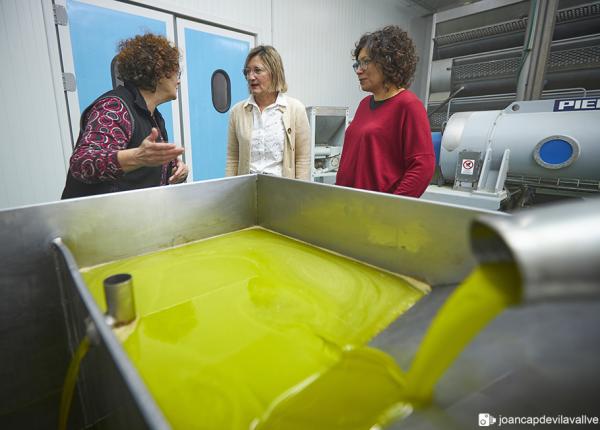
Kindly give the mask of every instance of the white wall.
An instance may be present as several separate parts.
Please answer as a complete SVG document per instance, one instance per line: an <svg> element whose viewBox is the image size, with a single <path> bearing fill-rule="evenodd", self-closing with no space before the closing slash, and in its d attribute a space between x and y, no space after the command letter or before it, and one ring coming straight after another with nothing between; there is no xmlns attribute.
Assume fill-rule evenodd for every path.
<svg viewBox="0 0 600 430"><path fill-rule="evenodd" d="M296 96L308 106L345 106L350 108L350 116L352 117L360 100L367 94L361 91L355 74L351 66L353 62L352 54L355 44L363 33L376 30L386 25L395 24L400 26L411 34L411 19L422 14L421 8L407 6L405 1L379 0L366 1L362 0L274 0L273 5L273 44L280 52L284 60L290 95ZM423 47L422 35L418 34L415 40L419 48ZM419 82L415 82L411 89L420 94Z"/></svg>
<svg viewBox="0 0 600 430"><path fill-rule="evenodd" d="M271 43L271 15L272 3L276 3L280 0L162 0L131 0L142 6L150 6L183 15L187 15L189 18L231 27L235 29L258 33L258 43Z"/></svg>
<svg viewBox="0 0 600 430"><path fill-rule="evenodd" d="M245 0L149 0L147 4L181 13L187 13L209 21L258 32L258 43L273 44L283 57L290 95L298 98L307 106L345 106L349 108L352 117L359 102L367 94L360 90L356 76L351 67L353 60L351 54L355 44L363 33L375 30L389 24L396 24L407 30L415 42L421 58L427 59L430 40L427 34L427 18L420 18L426 11L407 0L258 0L249 2ZM420 64L411 90L424 97L424 84L421 78L427 74Z"/></svg>
<svg viewBox="0 0 600 430"><path fill-rule="evenodd" d="M69 147L66 117L66 104L60 88L55 92L51 58L56 48L55 44L49 47L44 24L44 11L39 0L0 0L0 7L0 101L0 208L50 201L58 199L64 185L67 166L64 158ZM63 150L63 142L68 144Z"/></svg>
<svg viewBox="0 0 600 430"><path fill-rule="evenodd" d="M360 90L351 66L351 52L355 43L364 32L374 30L388 24L397 24L406 29L417 44L421 58L428 58L428 41L421 24L423 11L408 0L146 0L144 4L206 22L211 22L256 34L258 43L274 44L284 59L290 95L297 97L306 105L348 106L352 117L359 102L366 94ZM2 132L0 163L0 209L58 200L64 184L71 143L69 138L67 113L61 81L57 39L52 22L51 0L0 0L0 53L3 65L0 69L0 128ZM423 97L425 85L418 76L411 89Z"/></svg>

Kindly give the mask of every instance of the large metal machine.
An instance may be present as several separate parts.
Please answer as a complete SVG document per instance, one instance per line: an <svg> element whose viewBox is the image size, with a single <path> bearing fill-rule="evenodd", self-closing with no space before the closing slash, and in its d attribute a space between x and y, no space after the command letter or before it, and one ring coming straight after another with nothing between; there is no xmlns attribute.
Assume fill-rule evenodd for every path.
<svg viewBox="0 0 600 430"><path fill-rule="evenodd" d="M528 303L505 311L467 348L438 384L433 406L416 411L407 420L396 423L392 428L472 428L479 412L494 414L598 414L600 338L600 302L597 295L587 295L585 301L572 300L571 285L587 288L598 279L597 226L600 200L566 205L550 212L529 212L520 217L478 209L262 175L250 175L212 181L128 192L0 211L0 260L0 286L3 298L1 371L3 408L0 424L3 428L43 428L56 422L61 387L71 353L90 326L97 328L97 342L83 361L71 424L80 429L92 424L108 428L170 428L84 285L77 268L133 256L257 225L387 270L412 276L432 285L432 292L370 342L390 354L406 370L430 322L455 286L476 265L476 258L515 258L525 282L542 288L547 282L556 291L551 302ZM485 234L470 235L476 219ZM471 250L471 240L478 244L475 255ZM567 252L570 245L578 247L573 253ZM62 242L70 252L59 249Z"/></svg>
<svg viewBox="0 0 600 430"><path fill-rule="evenodd" d="M429 95L427 103L432 130L440 132L452 114L462 112L503 109L514 100L520 74L524 67L526 55L531 51L526 43L539 35L534 23L544 21L544 16L536 16L536 5L541 6L550 2L507 1L493 5L491 1L487 9L482 1L465 11L465 15L455 13L437 14L432 42L434 47L432 55ZM539 99L550 99L560 97L598 97L600 89L600 2L584 0L560 0L554 16L547 22L549 37L544 72L537 77L543 81L543 90ZM455 96L444 105L444 101L451 93Z"/></svg>
<svg viewBox="0 0 600 430"><path fill-rule="evenodd" d="M436 14L428 102L428 108L432 132L443 133L439 161L438 185L451 183L451 187L430 186L424 198L497 210L525 206L534 201L545 201L568 197L585 197L600 193L597 144L600 91L600 36L598 23L600 19L600 1L517 1L460 8L452 12Z"/></svg>
<svg viewBox="0 0 600 430"><path fill-rule="evenodd" d="M440 150L439 165L444 182L453 184L452 190L430 187L424 197L457 203L477 205L491 209L498 209L503 200L508 198L506 187L528 187L542 193L551 193L566 196L588 196L600 193L600 104L600 98L580 98L513 102L503 110L455 113L449 120L442 137Z"/></svg>

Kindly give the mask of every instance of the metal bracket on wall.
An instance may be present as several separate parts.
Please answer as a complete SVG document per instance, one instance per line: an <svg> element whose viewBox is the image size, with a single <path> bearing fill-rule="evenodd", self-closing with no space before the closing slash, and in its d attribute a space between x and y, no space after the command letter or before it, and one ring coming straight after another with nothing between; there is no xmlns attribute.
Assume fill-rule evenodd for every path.
<svg viewBox="0 0 600 430"><path fill-rule="evenodd" d="M72 92L76 91L76 79L74 74L72 73L63 73L62 75L63 85L64 91Z"/></svg>
<svg viewBox="0 0 600 430"><path fill-rule="evenodd" d="M65 7L61 5L54 5L53 7L54 15L54 19L55 25L67 26L68 22L68 16L67 11Z"/></svg>

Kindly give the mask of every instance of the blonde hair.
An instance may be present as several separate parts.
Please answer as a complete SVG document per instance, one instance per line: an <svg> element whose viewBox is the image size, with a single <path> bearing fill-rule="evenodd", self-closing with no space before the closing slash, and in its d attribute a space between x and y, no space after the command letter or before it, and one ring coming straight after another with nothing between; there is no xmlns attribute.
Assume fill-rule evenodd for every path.
<svg viewBox="0 0 600 430"><path fill-rule="evenodd" d="M273 46L267 45L259 45L251 50L247 55L244 67L247 68L248 64L253 57L258 55L271 75L271 90L279 92L287 92L287 86L282 59L277 51Z"/></svg>

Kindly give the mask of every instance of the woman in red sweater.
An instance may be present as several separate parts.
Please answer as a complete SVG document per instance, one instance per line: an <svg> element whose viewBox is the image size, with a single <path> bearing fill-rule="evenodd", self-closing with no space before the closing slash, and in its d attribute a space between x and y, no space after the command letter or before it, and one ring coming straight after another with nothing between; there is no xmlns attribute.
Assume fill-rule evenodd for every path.
<svg viewBox="0 0 600 430"><path fill-rule="evenodd" d="M423 105L416 95L407 89L413 77L418 59L413 42L403 30L396 26L387 26L380 30L364 34L357 43L353 53L356 61L353 65L362 90L372 93L360 102L353 120L347 129L339 168L336 179L337 185L414 197L420 197L432 179L435 167L435 158L428 119Z"/></svg>

